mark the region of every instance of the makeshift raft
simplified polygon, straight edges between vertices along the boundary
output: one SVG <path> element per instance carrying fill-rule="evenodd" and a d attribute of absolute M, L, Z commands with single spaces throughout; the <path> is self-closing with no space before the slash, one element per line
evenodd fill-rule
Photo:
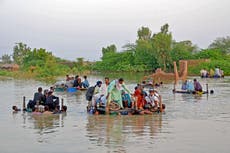
<path fill-rule="evenodd" d="M 175 87 L 175 83 L 174 85 L 174 89 L 172 91 L 175 95 L 176 93 L 185 94 L 195 94 L 193 95 L 198 94 L 199 95 L 206 94 L 210 94 L 208 93 L 213 94 L 214 92 L 214 90 L 210 90 L 210 91 L 209 93 L 208 84 L 206 84 L 206 91 L 201 91 L 203 92 L 198 91 L 194 91 L 180 90 L 176 90 Z"/>
<path fill-rule="evenodd" d="M 72 93 L 73 92 L 77 92 L 78 90 L 83 91 L 87 90 L 89 88 L 80 88 L 70 87 L 68 88 L 58 87 L 53 89 L 55 90 L 53 91 L 58 92 L 67 92 Z"/>
<path fill-rule="evenodd" d="M 174 95 L 175 93 L 188 94 L 207 94 L 210 92 L 206 91 L 198 92 L 194 91 L 190 91 L 180 90 L 173 90 Z"/>
<path fill-rule="evenodd" d="M 99 107 L 101 108 L 98 108 L 96 109 L 97 113 L 89 111 L 91 112 L 88 113 L 93 114 L 102 114 L 106 115 L 104 114 L 115 115 L 143 115 L 148 114 L 148 115 L 157 113 L 161 113 L 161 111 L 159 109 L 154 111 L 150 111 L 145 109 L 143 110 L 136 109 L 132 108 L 128 108 L 117 110 L 115 110 L 111 111 L 111 110 L 107 113 L 105 108 Z"/>
<path fill-rule="evenodd" d="M 91 102 L 89 102 L 87 108 L 87 112 L 90 114 L 94 114 L 96 115 L 101 114 L 118 115 L 139 115 L 150 114 L 164 112 L 163 109 L 165 109 L 165 105 L 163 103 L 164 107 L 161 111 L 160 108 L 155 108 L 157 109 L 152 108 L 148 105 L 149 106 L 144 108 L 146 109 L 137 109 L 136 107 L 132 108 L 127 108 L 121 109 L 119 104 L 115 102 L 110 102 L 109 107 L 107 108 L 103 105 L 99 105 L 95 106 L 95 107 L 91 105 Z"/>

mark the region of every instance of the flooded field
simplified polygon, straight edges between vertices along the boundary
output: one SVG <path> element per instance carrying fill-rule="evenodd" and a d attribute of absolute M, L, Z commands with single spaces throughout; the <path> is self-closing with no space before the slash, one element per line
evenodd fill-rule
<path fill-rule="evenodd" d="M 68 106 L 67 114 L 47 116 L 34 116 L 29 113 L 20 112 L 13 114 L 11 108 L 13 104 L 22 107 L 23 96 L 26 96 L 26 101 L 33 98 L 33 93 L 36 92 L 38 87 L 49 88 L 50 84 L 45 83 L 32 80 L 16 80 L 9 78 L 0 79 L 0 92 L 1 96 L 0 109 L 0 128 L 1 132 L 0 145 L 0 152 L 3 153 L 46 153 L 52 153 L 105 152 L 114 152 L 118 153 L 129 152 L 187 153 L 218 153 L 229 153 L 230 147 L 229 145 L 230 139 L 230 76 L 223 79 L 198 79 L 205 89 L 205 84 L 209 83 L 209 89 L 214 89 L 214 94 L 197 96 L 184 94 L 172 94 L 173 84 L 166 84 L 161 88 L 158 89 L 163 98 L 163 100 L 166 105 L 166 112 L 162 114 L 149 115 L 143 116 L 139 115 L 135 116 L 104 115 L 94 116 L 87 114 L 86 110 L 85 91 L 79 91 L 76 93 L 68 93 L 58 92 L 54 94 L 64 99 L 64 104 Z M 132 79 L 125 82 L 132 92 L 136 84 Z M 90 83 L 94 84 L 98 78 L 96 76 L 89 76 Z M 180 88 L 178 84 L 177 88 Z"/>

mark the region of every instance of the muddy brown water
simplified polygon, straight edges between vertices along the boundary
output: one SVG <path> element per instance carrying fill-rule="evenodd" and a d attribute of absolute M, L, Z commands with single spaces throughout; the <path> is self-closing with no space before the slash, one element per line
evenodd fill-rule
<path fill-rule="evenodd" d="M 39 86 L 47 88 L 51 85 L 45 83 L 32 80 L 15 80 L 11 78 L 5 78 L 0 80 L 0 92 L 1 96 L 0 109 L 0 128 L 1 132 L 0 143 L 0 152 L 3 153 L 46 153 L 54 153 L 103 152 L 139 152 L 192 153 L 196 152 L 203 153 L 229 153 L 230 149 L 230 76 L 223 79 L 199 79 L 202 85 L 209 84 L 209 89 L 214 89 L 214 94 L 198 96 L 182 94 L 172 94 L 173 84 L 164 84 L 164 87 L 158 89 L 163 98 L 163 100 L 166 105 L 166 113 L 160 114 L 141 116 L 133 116 L 103 115 L 95 116 L 87 114 L 86 110 L 85 91 L 80 91 L 76 93 L 66 93 L 58 92 L 54 94 L 64 99 L 64 103 L 68 106 L 67 114 L 47 116 L 34 116 L 29 113 L 20 112 L 13 114 L 11 109 L 12 105 L 22 106 L 22 97 L 26 95 L 26 101 L 33 98 L 33 94 Z M 125 84 L 133 91 L 135 84 L 133 80 L 127 80 Z M 94 82 L 99 78 L 94 76 L 89 76 L 90 83 Z"/>

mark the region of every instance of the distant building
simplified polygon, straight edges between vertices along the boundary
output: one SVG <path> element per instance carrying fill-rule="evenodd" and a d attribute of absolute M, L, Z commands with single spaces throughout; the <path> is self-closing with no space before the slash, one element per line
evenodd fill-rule
<path fill-rule="evenodd" d="M 14 71 L 18 71 L 19 69 L 19 65 L 15 64 L 3 64 L 3 66 L 2 64 L 0 68 L 5 70 Z"/>

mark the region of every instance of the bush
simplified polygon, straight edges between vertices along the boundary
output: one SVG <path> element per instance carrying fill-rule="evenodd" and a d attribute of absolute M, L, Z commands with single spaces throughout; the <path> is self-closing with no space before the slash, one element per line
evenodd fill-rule
<path fill-rule="evenodd" d="M 223 70 L 225 75 L 230 75 L 230 71 L 229 66 L 230 68 L 230 62 L 229 62 L 230 60 L 211 60 L 211 61 L 206 63 L 202 63 L 194 67 L 190 67 L 188 68 L 189 72 L 187 72 L 191 75 L 200 75 L 200 70 L 203 69 L 204 69 L 208 70 L 213 69 L 214 71 L 215 67 L 218 67 Z"/>

